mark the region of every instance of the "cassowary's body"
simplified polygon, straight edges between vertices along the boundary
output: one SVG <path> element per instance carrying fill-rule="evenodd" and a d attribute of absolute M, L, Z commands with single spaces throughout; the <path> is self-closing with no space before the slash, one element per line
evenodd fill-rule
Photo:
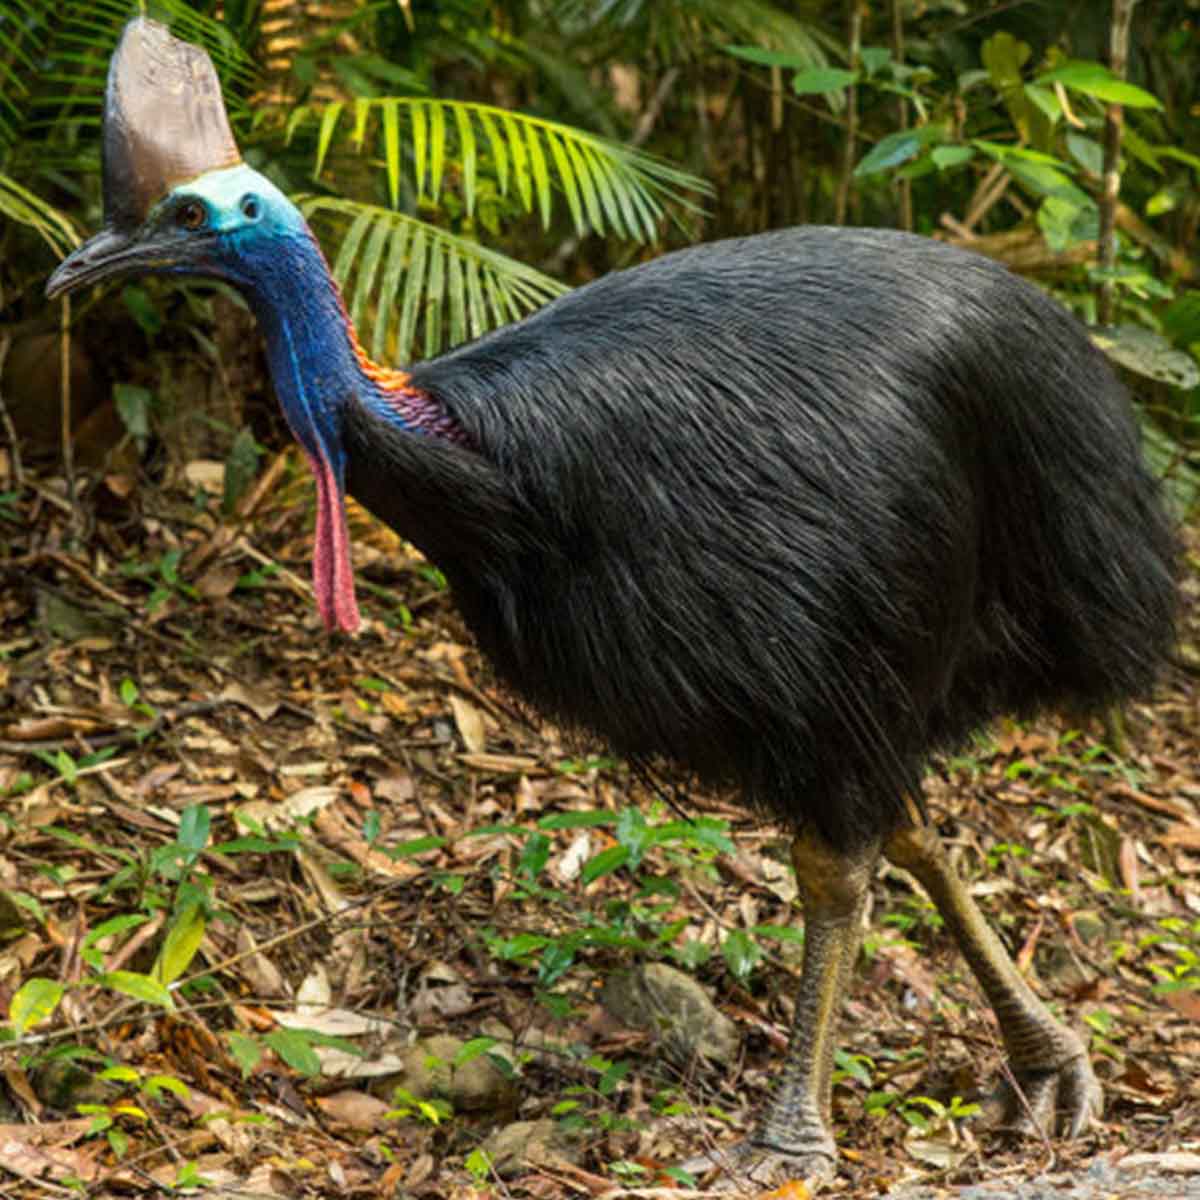
<path fill-rule="evenodd" d="M 435 399 L 465 433 L 468 445 L 448 444 L 348 405 L 344 411 L 348 490 L 442 567 L 468 623 L 507 682 L 543 708 L 599 732 L 629 757 L 666 755 L 707 779 L 730 781 L 787 822 L 812 825 L 837 847 L 892 829 L 931 749 L 951 745 L 997 713 L 1097 704 L 1144 689 L 1171 635 L 1170 537 L 1139 455 L 1124 393 L 1077 323 L 1037 290 L 986 259 L 896 232 L 810 228 L 705 246 L 598 280 L 521 323 L 413 369 L 409 385 Z"/>
<path fill-rule="evenodd" d="M 358 620 L 342 497 L 344 486 L 442 567 L 481 646 L 510 685 L 549 713 L 597 732 L 631 758 L 667 758 L 708 781 L 727 783 L 795 827 L 794 859 L 806 916 L 805 961 L 790 1049 L 771 1100 L 744 1149 L 755 1179 L 828 1172 L 835 1160 L 829 1109 L 837 1011 L 855 960 L 869 879 L 881 853 L 910 870 L 930 893 L 997 1013 L 1012 1074 L 1029 1101 L 1009 1108 L 1078 1132 L 1100 1112 L 1101 1095 L 1081 1040 L 1052 1017 L 1013 966 L 912 806 L 925 760 L 1000 712 L 1101 704 L 1146 689 L 1173 638 L 1175 549 L 1121 389 L 1079 324 L 1030 285 L 980 257 L 897 232 L 810 228 L 699 247 L 596 281 L 524 321 L 403 374 L 366 361 L 334 284 L 300 213 L 263 177 L 240 163 L 208 58 L 151 21 L 132 21 L 110 69 L 105 126 L 106 228 L 68 258 L 49 283 L 53 293 L 139 270 L 218 276 L 242 290 L 264 331 L 277 393 L 318 481 L 313 587 L 326 625 L 353 630 Z"/>

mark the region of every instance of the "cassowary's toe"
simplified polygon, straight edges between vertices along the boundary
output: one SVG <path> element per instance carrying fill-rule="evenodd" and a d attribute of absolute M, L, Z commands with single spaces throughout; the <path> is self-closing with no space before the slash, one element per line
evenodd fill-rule
<path fill-rule="evenodd" d="M 812 1190 L 833 1177 L 836 1171 L 836 1155 L 832 1147 L 808 1150 L 784 1151 L 757 1144 L 747 1139 L 694 1158 L 680 1164 L 683 1170 L 704 1181 L 707 1188 L 718 1192 L 723 1189 L 738 1195 L 746 1195 L 747 1184 L 762 1191 L 778 1188 L 791 1181 L 802 1180 Z"/>
<path fill-rule="evenodd" d="M 1103 1092 L 1086 1055 L 1081 1053 L 1054 1070 L 1015 1070 L 1014 1076 L 1021 1095 L 1007 1081 L 1001 1085 L 996 1099 L 1000 1108 L 999 1125 L 1029 1136 L 1055 1133 L 1068 1138 L 1075 1138 L 1085 1132 L 1101 1117 L 1103 1110 Z"/>

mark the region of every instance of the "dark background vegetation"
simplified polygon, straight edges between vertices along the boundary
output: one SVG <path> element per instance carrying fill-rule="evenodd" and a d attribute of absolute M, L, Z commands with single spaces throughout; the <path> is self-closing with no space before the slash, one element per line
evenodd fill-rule
<path fill-rule="evenodd" d="M 306 584 L 312 492 L 275 407 L 252 319 L 236 296 L 215 286 L 144 279 L 51 307 L 41 290 L 56 261 L 101 221 L 98 133 L 106 61 L 132 6 L 124 0 L 0 0 L 0 995 L 6 1024 L 0 1194 L 130 1193 L 201 1176 L 266 1194 L 565 1195 L 688 1184 L 669 1164 L 749 1119 L 785 1030 L 798 949 L 785 847 L 726 798 L 681 794 L 682 822 L 667 790 L 512 708 L 470 648 L 437 572 L 352 507 L 355 556 L 370 620 L 356 640 L 321 635 Z M 1056 1163 L 1195 1150 L 1200 1137 L 1200 701 L 1195 672 L 1200 322 L 1194 250 L 1200 217 L 1200 2 L 1168 0 L 1130 5 L 1043 0 L 423 0 L 171 3 L 150 10 L 213 54 L 245 157 L 306 207 L 371 352 L 401 364 L 520 316 L 563 289 L 678 246 L 801 222 L 898 226 L 979 249 L 1034 279 L 1092 324 L 1125 373 L 1188 548 L 1183 656 L 1158 696 L 1101 726 L 1003 726 L 930 774 L 930 807 L 991 916 L 1040 991 L 1086 1027 L 1110 1096 L 1105 1125 Z M 1050 1148 L 986 1142 L 957 1100 L 998 1064 L 997 1044 L 930 908 L 899 871 L 883 869 L 834 1102 L 846 1194 L 875 1195 L 912 1172 L 942 1184 L 1056 1165 Z M 742 1036 L 714 1072 L 674 1059 L 598 997 L 602 983 L 647 960 L 690 970 Z M 481 1105 L 404 1058 L 418 1034 L 419 1058 L 490 1074 Z M 490 1137 L 532 1121 L 540 1132 L 509 1164 Z M 1108 131 L 1118 103 L 1125 119 L 1118 157 Z M 344 1069 L 350 1050 L 381 1067 Z"/>

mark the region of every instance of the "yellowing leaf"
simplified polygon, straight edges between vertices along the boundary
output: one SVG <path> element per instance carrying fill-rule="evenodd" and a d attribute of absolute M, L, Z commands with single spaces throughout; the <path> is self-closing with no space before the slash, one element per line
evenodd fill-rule
<path fill-rule="evenodd" d="M 153 978 L 163 985 L 170 984 L 185 972 L 195 956 L 205 933 L 206 921 L 201 905 L 193 903 L 183 909 L 170 927 L 153 971 Z"/>
<path fill-rule="evenodd" d="M 64 986 L 56 981 L 35 976 L 19 988 L 10 1003 L 9 1016 L 17 1032 L 21 1035 L 50 1016 L 57 1007 L 64 993 Z"/>

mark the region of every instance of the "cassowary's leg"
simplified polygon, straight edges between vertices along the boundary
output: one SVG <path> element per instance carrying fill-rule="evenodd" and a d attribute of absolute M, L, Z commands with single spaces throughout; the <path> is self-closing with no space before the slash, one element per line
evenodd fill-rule
<path fill-rule="evenodd" d="M 1053 1130 L 1056 1124 L 1071 1138 L 1079 1134 L 1102 1112 L 1103 1096 L 1080 1037 L 1054 1019 L 1022 977 L 951 866 L 935 831 L 924 825 L 914 825 L 897 831 L 885 844 L 884 853 L 890 861 L 912 873 L 932 899 L 994 1009 L 1002 1034 L 1012 1071 L 1042 1129 Z M 1031 1132 L 1029 1118 L 1017 1097 L 1007 1095 L 1005 1122 Z"/>
<path fill-rule="evenodd" d="M 833 1060 L 840 1010 L 861 940 L 863 912 L 869 883 L 881 850 L 878 843 L 849 855 L 838 854 L 814 837 L 797 837 L 792 852 L 804 914 L 805 941 L 802 979 L 798 991 L 790 1043 L 782 1071 L 753 1133 L 732 1154 L 733 1170 L 766 1187 L 797 1178 L 817 1179 L 833 1174 L 836 1156 L 830 1121 Z"/>

